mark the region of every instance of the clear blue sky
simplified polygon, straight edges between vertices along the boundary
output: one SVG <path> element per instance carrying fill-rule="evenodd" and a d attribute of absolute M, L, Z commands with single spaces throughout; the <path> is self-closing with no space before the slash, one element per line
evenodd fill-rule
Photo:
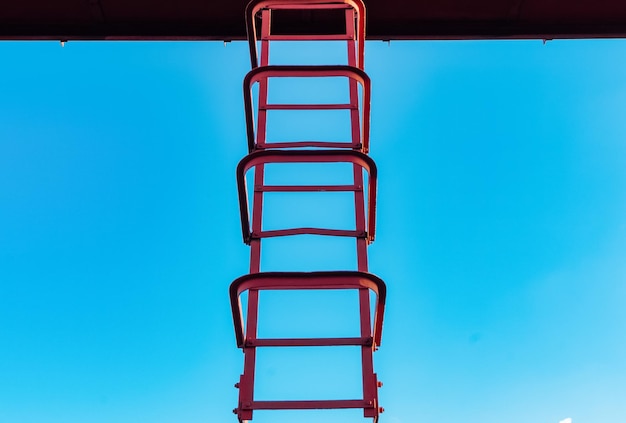
<path fill-rule="evenodd" d="M 626 422 L 626 282 L 626 76 L 625 40 L 573 41 L 410 42 L 368 43 L 365 66 L 373 81 L 371 154 L 379 166 L 378 238 L 370 250 L 370 270 L 385 279 L 390 289 L 382 348 L 375 354 L 376 370 L 386 385 L 381 389 L 382 423 L 554 423 L 571 416 L 573 423 Z M 241 83 L 250 66 L 246 43 L 69 42 L 63 49 L 57 42 L 2 42 L 0 52 L 0 423 L 154 423 L 235 422 L 236 391 L 232 386 L 242 370 L 242 355 L 235 345 L 227 293 L 229 282 L 248 270 L 248 248 L 241 243 L 234 169 L 246 152 Z M 358 393 L 355 376 L 354 350 L 340 349 L 330 354 L 266 352 L 259 371 L 259 395 L 314 396 Z M 279 332 L 283 323 L 305 323 L 311 313 L 322 313 L 324 325 L 341 332 L 355 323 L 340 305 L 354 299 L 338 294 L 327 299 L 269 296 L 262 317 Z M 258 413 L 253 422 L 362 421 L 359 414 L 332 412 L 302 418 L 291 413 Z M 316 254 L 325 251 L 302 239 L 287 247 L 290 253 Z M 333 252 L 324 259 L 330 267 L 344 259 Z M 299 63 L 301 51 L 287 51 L 286 56 Z M 298 367 L 294 356 L 307 362 Z"/>

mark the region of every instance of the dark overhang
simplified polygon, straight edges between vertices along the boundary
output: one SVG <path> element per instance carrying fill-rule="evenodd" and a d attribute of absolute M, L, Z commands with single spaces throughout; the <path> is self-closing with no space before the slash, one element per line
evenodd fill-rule
<path fill-rule="evenodd" d="M 366 0 L 368 38 L 377 40 L 533 38 L 537 39 L 626 37 L 626 0 Z M 246 0 L 64 0 L 5 0 L 0 2 L 0 39 L 104 40 L 109 39 L 166 40 L 238 40 L 245 38 L 244 12 Z M 302 15 L 303 21 L 312 18 Z"/>

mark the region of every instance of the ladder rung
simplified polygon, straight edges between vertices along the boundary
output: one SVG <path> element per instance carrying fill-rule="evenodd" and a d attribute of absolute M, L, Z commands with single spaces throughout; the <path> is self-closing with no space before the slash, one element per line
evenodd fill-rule
<path fill-rule="evenodd" d="M 371 346 L 373 342 L 372 337 L 346 337 L 342 338 L 302 338 L 256 339 L 252 340 L 248 339 L 245 342 L 245 347 L 291 347 L 302 346 L 306 347 L 313 346 Z"/>
<path fill-rule="evenodd" d="M 362 400 L 292 400 L 290 401 L 252 401 L 248 407 L 243 404 L 242 409 L 265 410 L 313 409 L 338 409 L 361 408 L 373 408 L 373 402 Z"/>
<path fill-rule="evenodd" d="M 266 41 L 323 41 L 346 40 L 352 40 L 355 38 L 351 34 L 347 34 L 317 34 L 295 35 L 297 34 L 289 35 L 274 35 L 264 36 L 259 39 Z"/>
<path fill-rule="evenodd" d="M 319 235 L 336 236 L 365 238 L 367 235 L 364 231 L 350 230 L 327 229 L 317 228 L 294 228 L 290 229 L 273 230 L 265 231 L 261 231 L 260 234 L 254 233 L 250 234 L 252 239 L 266 238 L 284 236 L 299 235 L 303 235 L 307 234 L 312 235 Z"/>
<path fill-rule="evenodd" d="M 360 192 L 363 190 L 362 186 L 352 185 L 330 185 L 308 186 L 297 186 L 275 185 L 255 185 L 254 192 Z"/>
<path fill-rule="evenodd" d="M 270 142 L 260 143 L 256 144 L 256 148 L 260 150 L 270 148 L 290 148 L 309 147 L 332 148 L 350 148 L 358 150 L 362 150 L 362 143 L 355 144 L 351 142 L 334 142 L 312 141 L 295 141 L 293 142 Z"/>
<path fill-rule="evenodd" d="M 358 110 L 357 106 L 349 104 L 268 104 L 264 106 L 259 106 L 259 110 Z"/>

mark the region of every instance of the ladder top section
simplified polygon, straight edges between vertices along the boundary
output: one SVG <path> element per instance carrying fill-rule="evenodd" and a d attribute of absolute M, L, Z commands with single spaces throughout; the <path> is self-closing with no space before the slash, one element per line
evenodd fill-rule
<path fill-rule="evenodd" d="M 531 39 L 626 37 L 626 2 L 610 0 L 575 2 L 568 0 L 450 0 L 443 2 L 428 0 L 365 0 L 368 11 L 367 26 L 367 37 L 372 40 L 429 39 L 498 39 L 502 38 Z M 109 39 L 142 40 L 246 40 L 246 27 L 244 15 L 247 0 L 170 0 L 156 1 L 134 0 L 34 0 L 23 2 L 9 0 L 0 2 L 0 39 L 105 40 Z M 327 26 L 330 32 L 337 23 L 327 15 L 301 11 L 275 22 L 277 29 L 314 22 Z"/>
<path fill-rule="evenodd" d="M 268 41 L 273 40 L 309 41 L 316 40 L 349 40 L 356 41 L 358 54 L 356 66 L 363 70 L 364 64 L 364 53 L 366 10 L 362 0 L 253 0 L 247 5 L 245 14 L 247 35 L 253 68 L 259 66 L 257 47 L 257 41 L 262 40 Z M 305 13 L 306 19 L 298 18 L 301 13 Z M 262 20 L 270 21 L 261 24 Z"/>

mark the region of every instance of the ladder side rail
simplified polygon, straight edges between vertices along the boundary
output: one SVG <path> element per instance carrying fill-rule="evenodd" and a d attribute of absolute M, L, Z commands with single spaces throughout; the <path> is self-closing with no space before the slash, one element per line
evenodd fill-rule
<path fill-rule="evenodd" d="M 239 389 L 239 421 L 252 420 L 253 413 L 249 406 L 254 400 L 254 391 L 256 360 L 256 347 L 244 347 L 244 370 L 240 380 Z M 255 339 L 258 331 L 259 290 L 250 290 L 248 297 L 247 320 L 246 332 L 251 339 Z M 253 230 L 261 230 L 263 217 L 263 192 L 253 192 L 252 225 Z M 261 239 L 256 240 L 250 240 L 250 274 L 258 273 L 261 269 Z M 268 84 L 267 77 L 259 81 L 259 104 L 267 104 Z M 265 138 L 267 117 L 266 111 L 259 109 L 258 114 L 258 133 Z M 269 62 L 269 41 L 261 41 L 262 49 L 261 64 L 266 66 Z M 255 182 L 264 184 L 264 165 L 255 168 Z M 262 31 L 268 31 L 271 25 L 269 12 L 264 12 L 264 17 L 262 25 Z"/>
<path fill-rule="evenodd" d="M 364 417 L 378 418 L 377 389 L 377 383 L 373 365 L 373 346 L 361 346 L 362 382 L 363 399 L 370 402 L 371 406 L 363 409 Z M 371 333 L 370 297 L 368 289 L 359 289 L 359 307 L 361 336 Z M 354 198 L 357 230 L 366 228 L 365 205 L 364 192 L 354 192 Z M 367 239 L 356 238 L 358 270 L 368 272 Z M 348 64 L 352 66 L 357 65 L 357 47 L 355 42 L 348 40 L 347 45 Z M 360 134 L 359 113 L 351 109 L 351 126 L 353 142 Z M 358 109 L 359 103 L 358 86 L 354 81 L 349 80 L 350 103 Z M 355 185 L 363 185 L 363 170 L 354 164 L 353 169 Z M 351 19 L 350 15 L 346 12 L 346 27 Z"/>

